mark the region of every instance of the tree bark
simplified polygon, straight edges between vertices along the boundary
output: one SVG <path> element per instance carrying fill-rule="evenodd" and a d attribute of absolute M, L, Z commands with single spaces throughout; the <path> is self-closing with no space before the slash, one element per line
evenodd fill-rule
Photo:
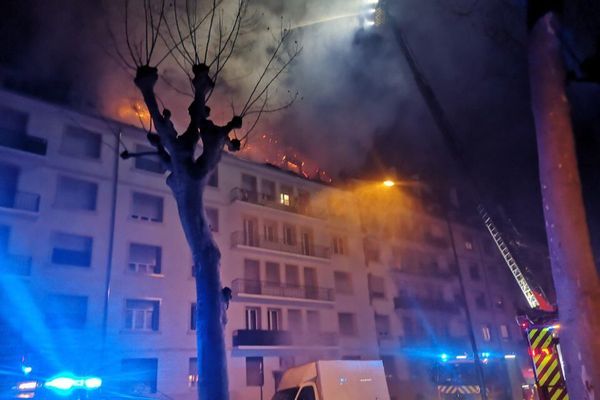
<path fill-rule="evenodd" d="M 600 389 L 600 287 L 598 273 L 594 263 L 581 190 L 569 104 L 565 89 L 566 75 L 561 54 L 559 20 L 554 12 L 548 12 L 532 22 L 529 43 L 529 69 L 532 106 L 536 129 L 540 179 L 547 236 L 551 259 L 552 272 L 557 295 L 560 323 L 560 341 L 565 367 L 566 379 L 570 398 L 574 400 L 598 400 Z"/>
<path fill-rule="evenodd" d="M 199 374 L 197 388 L 199 399 L 229 399 L 226 354 L 224 334 L 225 314 L 220 277 L 220 252 L 214 240 L 204 212 L 203 194 L 206 183 L 206 178 L 199 181 L 184 175 L 179 177 L 171 176 L 168 182 L 173 192 L 176 202 L 181 223 L 193 257 L 197 300 L 196 313 L 196 330 L 198 365 Z"/>

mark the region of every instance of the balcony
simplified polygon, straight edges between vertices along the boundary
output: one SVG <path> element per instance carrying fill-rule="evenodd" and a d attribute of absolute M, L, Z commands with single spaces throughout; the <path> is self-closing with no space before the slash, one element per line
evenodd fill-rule
<path fill-rule="evenodd" d="M 234 294 L 239 295 L 256 295 L 274 297 L 331 302 L 335 301 L 334 290 L 330 288 L 315 287 L 309 286 L 299 286 L 285 285 L 277 283 L 253 280 L 236 279 L 232 283 L 232 289 Z"/>
<path fill-rule="evenodd" d="M 310 333 L 310 332 L 305 333 L 286 331 L 258 330 L 234 330 L 232 339 L 234 347 L 263 347 L 267 346 L 272 347 L 284 346 L 289 347 L 293 346 L 304 347 L 335 347 L 338 343 L 338 338 L 336 334 L 331 332 Z"/>
<path fill-rule="evenodd" d="M 0 274 L 6 274 L 15 275 L 26 276 L 30 275 L 31 267 L 31 257 L 22 256 L 18 255 L 4 254 L 0 254 Z"/>
<path fill-rule="evenodd" d="M 39 213 L 40 194 L 24 192 L 17 191 L 12 193 L 4 194 L 0 197 L 0 208 L 29 212 L 30 213 Z"/>
<path fill-rule="evenodd" d="M 23 133 L 7 132 L 0 132 L 0 146 L 14 149 L 38 155 L 46 155 L 47 149 L 47 143 L 46 139 L 30 136 Z"/>
<path fill-rule="evenodd" d="M 449 301 L 442 299 L 424 298 L 404 296 L 399 296 L 394 298 L 394 306 L 396 310 L 401 309 L 412 309 L 419 308 L 428 310 L 449 313 L 458 313 L 461 308 L 457 301 Z"/>
<path fill-rule="evenodd" d="M 325 211 L 317 209 L 293 197 L 288 198 L 286 204 L 279 202 L 274 194 L 269 194 L 252 191 L 236 187 L 230 191 L 230 202 L 240 201 L 263 206 L 279 210 L 298 214 L 321 219 L 325 218 Z"/>
<path fill-rule="evenodd" d="M 326 246 L 302 243 L 290 244 L 277 239 L 273 240 L 267 240 L 256 235 L 248 235 L 241 231 L 232 232 L 231 239 L 232 247 L 238 247 L 242 246 L 274 251 L 310 257 L 325 259 L 331 259 L 330 248 Z"/>

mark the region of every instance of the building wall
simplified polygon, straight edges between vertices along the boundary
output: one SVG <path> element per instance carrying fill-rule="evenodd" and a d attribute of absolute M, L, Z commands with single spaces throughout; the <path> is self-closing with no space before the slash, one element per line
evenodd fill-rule
<path fill-rule="evenodd" d="M 234 291 L 227 315 L 226 342 L 232 399 L 260 399 L 260 387 L 248 385 L 246 374 L 253 357 L 262 357 L 264 375 L 263 398 L 271 398 L 280 372 L 293 365 L 325 358 L 384 358 L 392 392 L 397 399 L 429 398 L 436 389 L 430 375 L 440 351 L 469 351 L 469 347 L 451 347 L 466 339 L 467 327 L 456 271 L 462 272 L 479 348 L 499 354 L 524 350 L 515 323 L 514 286 L 496 253 L 483 250 L 483 231 L 455 222 L 459 267 L 455 265 L 444 219 L 422 208 L 395 207 L 381 226 L 390 225 L 388 230 L 371 230 L 360 216 L 360 192 L 323 185 L 273 167 L 248 162 L 226 155 L 218 168 L 218 186 L 206 188 L 206 207 L 218 210 L 218 231 L 213 233 L 222 253 L 222 283 Z M 0 147 L 0 161 L 20 167 L 17 191 L 39 194 L 39 208 L 21 204 L 0 208 L 0 225 L 11 226 L 6 254 L 31 266 L 28 274 L 2 273 L 0 281 L 10 300 L 2 308 L 3 318 L 23 335 L 24 343 L 40 352 L 51 368 L 76 368 L 129 379 L 122 367 L 123 359 L 157 359 L 156 398 L 164 394 L 178 399 L 193 398 L 196 390 L 190 382 L 189 359 L 195 357 L 195 335 L 190 320 L 195 294 L 191 255 L 178 220 L 176 205 L 164 182 L 165 175 L 137 169 L 134 160 L 114 160 L 117 152 L 145 144 L 145 132 L 91 115 L 86 115 L 7 92 L 0 92 L 0 107 L 23 111 L 29 116 L 23 134 L 47 140 L 45 156 L 6 145 Z M 51 329 L 47 327 L 48 296 L 55 294 L 86 296 L 85 320 L 79 329 Z M 64 266 L 53 262 L 53 244 L 58 232 L 93 238 L 90 266 Z M 60 206 L 59 182 L 64 176 L 97 183 L 96 209 L 74 210 Z M 98 159 L 67 156 L 62 143 L 68 126 L 101 134 L 101 150 Z M 160 273 L 141 273 L 131 271 L 131 243 L 161 247 Z M 135 314 L 153 328 L 142 331 L 127 329 L 131 300 L 157 301 L 159 305 L 158 324 Z M 132 206 L 136 192 L 162 199 L 162 222 L 138 217 Z M 260 309 L 261 333 L 247 331 L 247 308 Z M 282 205 L 283 185 L 293 188 L 289 200 L 293 204 L 308 193 L 311 209 L 303 209 L 301 204 Z M 246 283 L 245 260 L 258 261 L 260 282 Z M 269 333 L 268 309 L 280 310 L 280 333 Z M 298 266 L 300 286 L 291 288 L 286 276 L 286 265 Z M 354 332 L 347 332 L 339 326 L 340 313 L 354 315 Z M 266 201 L 261 186 L 263 179 L 276 183 L 275 198 Z M 296 246 L 285 245 L 283 227 L 288 225 L 296 228 Z M 280 282 L 269 282 L 267 263 L 279 265 Z M 257 190 L 240 190 L 247 182 L 242 175 L 256 176 Z M 350 290 L 334 280 L 335 272 L 349 274 Z M 255 219 L 258 242 L 254 243 L 244 219 Z M 264 241 L 266 223 L 275 224 L 278 237 Z M 301 229 L 311 231 L 309 251 L 301 247 Z M 290 315 L 299 312 L 302 320 L 301 333 L 295 330 Z M 371 258 L 367 244 L 374 243 L 379 249 L 379 259 Z M 499 324 L 505 324 L 511 335 L 504 341 L 499 335 Z M 319 314 L 320 328 L 308 324 L 308 315 Z M 491 341 L 483 339 L 481 329 L 484 324 L 492 331 Z M 471 279 L 469 266 L 476 262 L 480 277 Z M 415 230 L 394 234 L 410 220 Z M 303 275 L 306 267 L 315 272 L 316 282 Z M 478 306 L 477 293 L 485 297 L 486 308 Z M 106 315 L 104 310 L 107 278 L 109 287 Z M 120 393 L 126 388 L 113 384 L 111 390 Z M 342 240 L 334 251 L 333 237 Z M 433 262 L 440 270 L 427 272 Z M 465 241 L 472 242 L 471 249 L 465 248 Z M 110 228 L 114 211 L 114 231 Z M 425 305 L 419 299 L 434 301 Z M 103 336 L 104 316 L 107 330 Z"/>

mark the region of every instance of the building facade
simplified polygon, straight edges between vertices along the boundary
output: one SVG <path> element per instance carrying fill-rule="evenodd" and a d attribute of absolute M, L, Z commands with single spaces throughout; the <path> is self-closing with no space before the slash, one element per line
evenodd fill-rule
<path fill-rule="evenodd" d="M 383 359 L 392 396 L 397 399 L 431 398 L 439 386 L 438 362 L 473 353 L 467 336 L 471 327 L 490 372 L 498 364 L 517 389 L 527 362 L 524 342 L 514 322 L 518 295 L 507 269 L 483 231 L 450 217 L 450 225 L 440 212 L 426 207 L 426 193 L 415 193 L 412 205 L 365 203 L 359 188 L 337 188 L 276 168 L 225 155 L 205 194 L 207 216 L 222 254 L 222 281 L 234 294 L 227 313 L 226 338 L 231 399 L 270 399 L 283 370 L 316 359 Z M 117 156 L 122 150 L 145 151 L 145 131 L 5 91 L 0 92 L 0 252 L 4 261 L 0 267 L 2 329 L 13 339 L 3 347 L 24 350 L 46 375 L 68 370 L 84 374 L 102 372 L 106 393 L 182 399 L 195 398 L 197 378 L 195 358 L 195 291 L 191 258 L 160 163 L 151 157 L 123 160 Z M 465 320 L 465 299 L 472 316 L 472 326 Z M 515 355 L 515 360 L 504 359 L 506 354 Z M 464 282 L 464 298 L 458 273 Z"/>

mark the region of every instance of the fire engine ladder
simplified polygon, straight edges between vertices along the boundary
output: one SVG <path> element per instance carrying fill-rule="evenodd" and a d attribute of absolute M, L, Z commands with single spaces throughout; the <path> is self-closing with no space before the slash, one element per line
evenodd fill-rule
<path fill-rule="evenodd" d="M 490 216 L 483 205 L 479 205 L 477 209 L 487 229 L 492 237 L 502 256 L 518 284 L 528 303 L 531 308 L 539 308 L 540 304 L 522 272 L 503 239 L 501 234 Z"/>

